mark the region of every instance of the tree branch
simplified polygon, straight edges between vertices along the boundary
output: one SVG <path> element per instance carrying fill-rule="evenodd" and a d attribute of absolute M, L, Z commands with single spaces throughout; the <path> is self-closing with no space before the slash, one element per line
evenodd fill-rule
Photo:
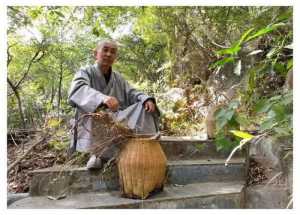
<path fill-rule="evenodd" d="M 9 45 L 7 49 L 7 67 L 8 67 L 12 60 L 13 56 L 10 54 L 9 49 L 17 44 L 18 43 L 14 43 L 14 44 Z"/>
<path fill-rule="evenodd" d="M 44 135 L 40 137 L 35 139 L 36 142 L 32 144 L 28 150 L 20 157 L 14 162 L 9 166 L 7 172 L 9 172 L 22 160 L 32 151 L 34 147 L 44 141 L 46 137 L 46 135 Z"/>
<path fill-rule="evenodd" d="M 7 81 L 11 88 L 14 92 L 15 93 L 16 93 L 16 89 L 11 80 L 7 77 Z"/>
<path fill-rule="evenodd" d="M 40 48 L 35 54 L 32 59 L 31 59 L 27 68 L 27 69 L 23 75 L 23 76 L 18 82 L 15 86 L 16 90 L 17 89 L 27 76 L 29 72 L 32 65 L 38 56 L 41 51 Z"/>

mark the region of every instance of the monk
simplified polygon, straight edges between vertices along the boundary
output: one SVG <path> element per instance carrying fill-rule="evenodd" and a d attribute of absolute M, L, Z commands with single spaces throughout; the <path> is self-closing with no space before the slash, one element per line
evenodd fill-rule
<path fill-rule="evenodd" d="M 116 42 L 111 40 L 103 40 L 97 44 L 94 54 L 97 63 L 82 68 L 76 73 L 71 85 L 69 92 L 68 100 L 71 105 L 76 108 L 75 117 L 75 123 L 81 114 L 94 112 L 100 107 L 106 107 L 113 114 L 116 121 L 125 121 L 130 129 L 133 129 L 138 134 L 153 134 L 158 132 L 159 112 L 154 98 L 136 90 L 123 78 L 121 74 L 113 70 L 112 66 L 117 57 L 118 47 Z M 74 133 L 70 147 L 71 151 L 87 152 L 92 143 L 92 136 L 91 132 L 92 120 L 88 118 L 84 118 L 84 122 L 74 127 Z M 87 163 L 87 169 L 97 168 L 101 168 L 103 163 L 102 160 L 94 155 L 92 155 Z"/>

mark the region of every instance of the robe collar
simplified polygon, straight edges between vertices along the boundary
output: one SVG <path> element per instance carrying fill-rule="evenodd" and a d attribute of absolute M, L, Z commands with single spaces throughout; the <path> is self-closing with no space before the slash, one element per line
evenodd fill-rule
<path fill-rule="evenodd" d="M 96 76 L 99 78 L 101 86 L 105 87 L 104 88 L 105 93 L 107 90 L 107 92 L 112 88 L 114 81 L 114 72 L 113 72 L 111 67 L 110 70 L 111 73 L 109 82 L 107 84 L 104 76 L 104 75 L 99 67 L 97 63 L 96 64 L 95 62 L 94 67 L 96 71 Z"/>

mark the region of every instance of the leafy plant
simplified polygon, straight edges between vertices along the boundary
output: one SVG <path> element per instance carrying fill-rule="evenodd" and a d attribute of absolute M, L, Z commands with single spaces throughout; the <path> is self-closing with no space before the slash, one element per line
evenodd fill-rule
<path fill-rule="evenodd" d="M 235 129 L 239 129 L 240 123 L 239 125 L 238 118 L 238 108 L 240 104 L 238 100 L 232 100 L 227 106 L 223 106 L 220 108 L 215 112 L 216 128 L 216 140 L 217 149 L 220 150 L 225 150 L 227 151 L 232 149 L 239 141 L 240 140 L 234 137 L 235 136 L 230 135 L 229 130 Z"/>
<path fill-rule="evenodd" d="M 246 43 L 252 40 L 256 39 L 265 35 L 266 34 L 270 33 L 280 27 L 285 26 L 285 23 L 276 23 L 265 27 L 251 34 L 254 30 L 254 28 L 250 28 L 249 30 L 245 32 L 237 42 L 233 43 L 231 47 L 217 51 L 216 52 L 217 56 L 225 56 L 220 60 L 216 61 L 211 67 L 214 68 L 222 66 L 224 66 L 226 63 L 233 62 L 237 61 L 238 64 L 240 63 L 237 60 L 241 58 L 238 55 L 242 48 L 242 47 L 246 45 Z M 272 49 L 272 53 L 270 53 L 266 56 L 270 56 L 279 50 L 274 49 L 273 51 Z M 254 54 L 252 51 L 252 55 Z"/>
<path fill-rule="evenodd" d="M 256 113 L 261 117 L 260 132 L 264 132 L 268 130 L 272 130 L 275 136 L 289 136 L 293 134 L 293 120 L 292 122 L 293 114 L 293 94 L 291 90 L 286 92 L 281 94 L 282 95 L 277 95 L 267 99 L 262 99 L 258 101 L 254 108 Z"/>
<path fill-rule="evenodd" d="M 286 16 L 277 18 L 277 22 L 272 23 L 260 29 L 251 28 L 243 33 L 240 38 L 229 47 L 217 51 L 216 54 L 220 59 L 211 65 L 211 68 L 219 68 L 223 67 L 228 63 L 235 63 L 233 74 L 240 76 L 243 67 L 244 79 L 247 84 L 246 87 L 239 92 L 239 104 L 235 106 L 233 103 L 220 109 L 215 115 L 217 128 L 217 132 L 216 141 L 219 148 L 225 147 L 229 147 L 230 138 L 236 140 L 241 140 L 238 134 L 238 130 L 252 127 L 260 133 L 271 132 L 276 136 L 292 136 L 292 91 L 285 92 L 282 88 L 287 72 L 292 69 L 292 53 L 285 48 L 291 48 L 290 45 L 292 38 L 290 33 L 283 35 L 279 31 L 285 31 L 288 27 L 291 14 L 286 14 Z M 269 48 L 265 50 L 247 50 L 247 55 L 241 53 L 250 41 L 257 40 L 264 41 L 264 38 L 273 38 L 264 45 Z M 258 55 L 255 62 L 246 67 L 242 65 L 246 57 Z M 236 132 L 227 133 L 229 129 L 237 131 Z M 234 138 L 230 137 L 234 133 Z M 236 106 L 240 106 L 237 110 Z"/>

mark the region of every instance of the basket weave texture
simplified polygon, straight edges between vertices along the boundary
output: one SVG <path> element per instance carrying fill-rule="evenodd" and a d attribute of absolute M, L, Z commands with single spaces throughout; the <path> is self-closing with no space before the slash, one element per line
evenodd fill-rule
<path fill-rule="evenodd" d="M 131 198 L 145 199 L 153 192 L 163 189 L 166 173 L 167 160 L 158 140 L 146 138 L 130 138 L 128 142 L 125 146 L 120 153 L 117 165 L 118 167 L 120 184 L 122 195 L 126 197 Z"/>

